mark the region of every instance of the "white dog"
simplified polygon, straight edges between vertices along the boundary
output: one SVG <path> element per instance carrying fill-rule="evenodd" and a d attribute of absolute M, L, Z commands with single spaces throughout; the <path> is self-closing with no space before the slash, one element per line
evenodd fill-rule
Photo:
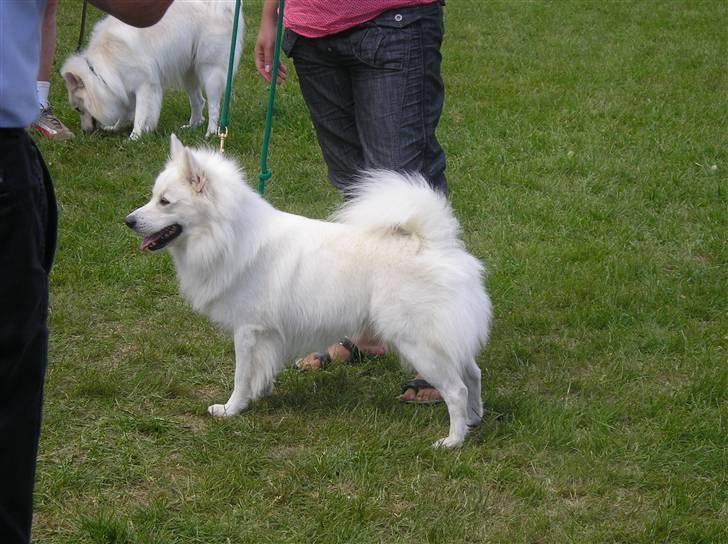
<path fill-rule="evenodd" d="M 469 426 L 478 425 L 482 416 L 481 373 L 475 359 L 488 337 L 492 306 L 482 284 L 483 265 L 466 251 L 458 236 L 459 226 L 444 196 L 433 191 L 421 176 L 378 171 L 365 174 L 355 196 L 337 212 L 332 222 L 309 219 L 276 210 L 248 186 L 236 163 L 211 150 L 185 148 L 173 134 L 170 159 L 155 181 L 151 201 L 126 217 L 126 224 L 144 237 L 140 249 L 158 250 L 166 246 L 174 259 L 181 291 L 194 308 L 233 333 L 236 359 L 233 391 L 227 403 L 209 406 L 209 412 L 218 417 L 238 414 L 253 400 L 271 391 L 275 375 L 289 359 L 309 352 L 347 334 L 374 333 L 398 351 L 401 358 L 441 392 L 449 410 L 451 431 L 434 445 L 452 447 L 461 445 Z"/>
<path fill-rule="evenodd" d="M 94 26 L 87 49 L 68 57 L 60 71 L 67 85 L 70 105 L 80 113 L 82 129 L 88 133 L 96 129 L 113 130 L 133 124 L 130 139 L 138 139 L 143 133 L 155 130 L 159 119 L 164 89 L 183 88 L 188 93 L 191 111 L 188 127 L 198 127 L 203 120 L 202 112 L 205 102 L 202 91 L 207 99 L 208 118 L 207 137 L 217 131 L 220 103 L 226 80 L 234 14 L 234 1 L 178 1 L 171 4 L 163 18 L 156 24 L 147 28 L 134 28 L 109 15 Z M 243 41 L 243 21 L 241 12 L 234 63 L 237 70 Z"/>

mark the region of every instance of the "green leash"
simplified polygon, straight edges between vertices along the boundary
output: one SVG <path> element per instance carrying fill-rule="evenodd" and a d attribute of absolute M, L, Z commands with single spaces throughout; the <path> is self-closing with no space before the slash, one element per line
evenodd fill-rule
<path fill-rule="evenodd" d="M 231 42 L 228 67 L 226 86 L 220 118 L 218 126 L 218 136 L 220 139 L 220 152 L 224 153 L 225 140 L 228 134 L 228 118 L 234 66 L 234 61 L 241 4 L 241 0 L 236 0 Z"/>
<path fill-rule="evenodd" d="M 80 52 L 82 47 L 84 35 L 85 35 L 85 29 L 87 14 L 87 6 L 88 0 L 84 0 L 82 8 L 81 21 L 79 36 L 77 45 L 76 52 Z"/>
<path fill-rule="evenodd" d="M 268 168 L 267 161 L 269 143 L 271 130 L 273 109 L 279 63 L 281 37 L 284 6 L 284 0 L 279 0 L 277 25 L 272 72 L 268 101 L 261 154 L 261 164 L 259 174 L 258 192 L 262 195 L 265 189 L 265 182 L 273 175 Z"/>
<path fill-rule="evenodd" d="M 258 192 L 262 195 L 265 189 L 265 182 L 273 176 L 267 165 L 267 159 L 271 129 L 273 108 L 279 62 L 280 42 L 281 44 L 284 0 L 279 0 L 277 25 L 272 74 L 268 100 L 261 155 L 261 167 L 258 175 L 259 179 Z M 228 135 L 228 119 L 231 94 L 234 60 L 239 19 L 241 0 L 236 0 L 228 69 L 226 86 L 218 129 L 218 136 L 220 140 L 220 152 L 225 153 L 225 141 Z"/>

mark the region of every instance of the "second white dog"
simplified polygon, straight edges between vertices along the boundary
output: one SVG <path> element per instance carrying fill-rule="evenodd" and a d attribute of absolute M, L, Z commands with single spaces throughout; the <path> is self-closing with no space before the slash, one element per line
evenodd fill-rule
<path fill-rule="evenodd" d="M 156 129 L 160 114 L 164 90 L 170 88 L 184 88 L 188 93 L 191 111 L 188 127 L 197 127 L 203 120 L 204 94 L 207 98 L 208 119 L 207 136 L 217 132 L 220 104 L 225 87 L 234 14 L 234 2 L 230 0 L 204 1 L 174 1 L 158 24 L 145 28 L 134 28 L 109 15 L 96 24 L 86 49 L 69 57 L 60 70 L 67 87 L 70 105 L 80 114 L 82 129 L 88 133 L 97 129 L 116 130 L 134 123 L 130 139 L 137 139 L 144 133 Z M 243 21 L 241 12 L 234 63 L 237 70 L 243 42 Z"/>
<path fill-rule="evenodd" d="M 270 391 L 275 376 L 287 360 L 329 344 L 344 335 L 373 332 L 398 351 L 402 362 L 412 367 L 441 392 L 450 412 L 449 436 L 436 442 L 436 446 L 453 447 L 461 445 L 469 427 L 479 424 L 482 415 L 481 372 L 474 358 L 487 340 L 492 306 L 483 286 L 482 264 L 465 250 L 458 236 L 459 226 L 444 196 L 433 191 L 421 176 L 379 171 L 366 174 L 355 197 L 341 208 L 330 223 L 278 211 L 248 187 L 236 163 L 211 150 L 186 148 L 172 135 L 170 160 L 155 181 L 151 201 L 126 217 L 126 224 L 144 237 L 141 249 L 157 250 L 167 246 L 176 267 L 181 292 L 196 309 L 233 333 L 236 358 L 233 392 L 227 402 L 208 407 L 214 416 L 238 415 L 251 402 Z"/>

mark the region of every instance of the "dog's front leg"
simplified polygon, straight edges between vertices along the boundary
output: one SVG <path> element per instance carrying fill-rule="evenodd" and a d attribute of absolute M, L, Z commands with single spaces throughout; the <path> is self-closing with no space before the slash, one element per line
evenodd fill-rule
<path fill-rule="evenodd" d="M 163 93 L 161 87 L 151 84 L 144 84 L 138 89 L 135 99 L 135 109 L 133 130 L 130 136 L 130 140 L 137 140 L 141 137 L 143 133 L 155 130 L 157 126 L 161 110 L 162 99 Z"/>
<path fill-rule="evenodd" d="M 275 373 L 279 365 L 280 355 L 280 343 L 276 334 L 257 328 L 248 327 L 237 330 L 234 335 L 236 360 L 233 391 L 227 403 L 211 405 L 207 410 L 214 416 L 230 416 L 237 415 L 245 409 L 250 401 L 256 399 L 270 391 Z"/>

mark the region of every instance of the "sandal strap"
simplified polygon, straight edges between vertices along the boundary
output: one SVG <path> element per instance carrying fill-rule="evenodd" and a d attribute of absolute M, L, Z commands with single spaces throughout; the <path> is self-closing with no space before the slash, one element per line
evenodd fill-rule
<path fill-rule="evenodd" d="M 319 359 L 320 363 L 320 367 L 321 369 L 325 369 L 332 360 L 332 359 L 328 352 L 319 352 L 314 354 L 315 357 Z"/>
<path fill-rule="evenodd" d="M 347 337 L 343 337 L 338 343 L 350 353 L 350 357 L 345 361 L 348 364 L 362 363 L 363 357 L 361 352 L 354 342 Z"/>

